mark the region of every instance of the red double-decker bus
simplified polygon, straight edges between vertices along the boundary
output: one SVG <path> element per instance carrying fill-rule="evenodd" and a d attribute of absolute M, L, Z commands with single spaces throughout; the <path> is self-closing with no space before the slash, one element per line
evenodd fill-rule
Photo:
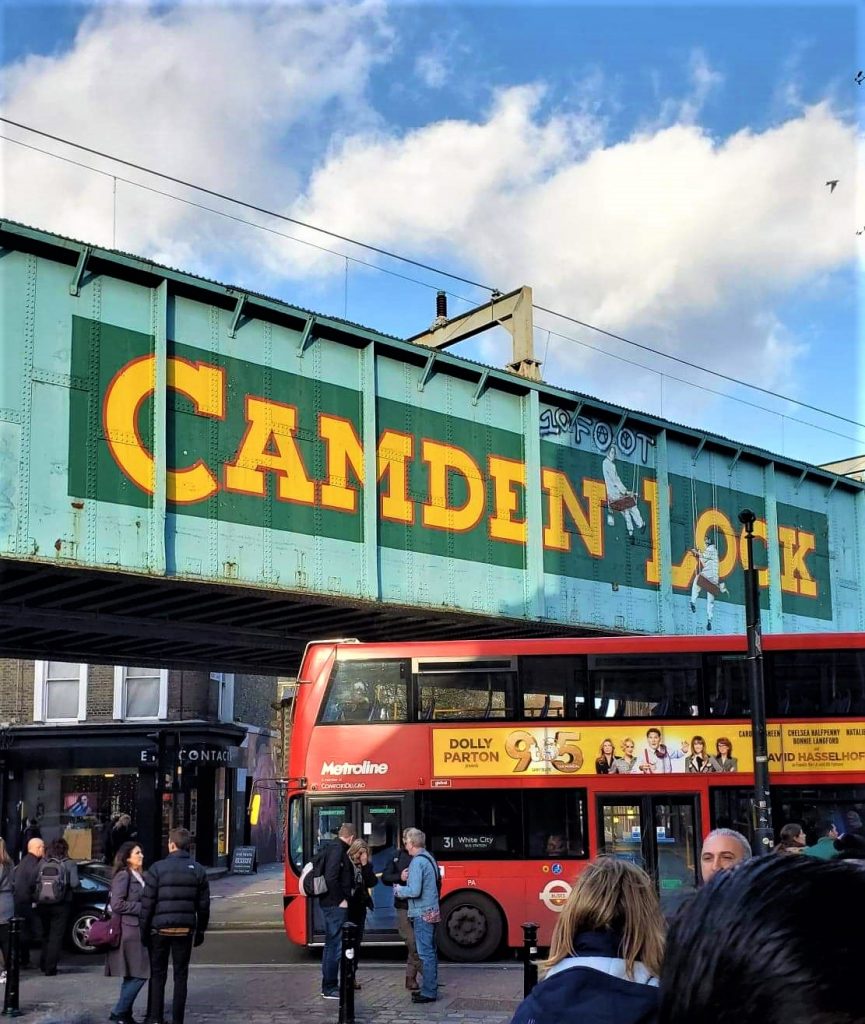
<path fill-rule="evenodd" d="M 744 638 L 703 636 L 473 641 L 371 644 L 340 640 L 309 645 L 302 663 L 291 718 L 284 918 L 287 935 L 298 944 L 319 944 L 324 936 L 315 904 L 297 891 L 301 867 L 343 821 L 351 821 L 370 845 L 377 872 L 394 854 L 405 826 L 419 826 L 443 870 L 441 952 L 456 960 L 477 961 L 522 942 L 521 922 L 538 921 L 544 945 L 575 877 L 589 859 L 605 852 L 643 865 L 655 879 L 664 909 L 671 909 L 697 887 L 699 842 L 711 828 L 725 825 L 750 834 L 753 763 Z M 809 831 L 828 818 L 843 832 L 865 833 L 865 634 L 766 635 L 764 653 L 774 823 L 799 822 Z M 367 943 L 398 942 L 392 888 L 379 884 L 365 934 Z"/>

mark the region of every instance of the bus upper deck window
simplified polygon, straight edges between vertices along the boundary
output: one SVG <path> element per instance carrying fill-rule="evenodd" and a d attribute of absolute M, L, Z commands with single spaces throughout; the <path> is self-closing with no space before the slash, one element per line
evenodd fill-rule
<path fill-rule="evenodd" d="M 323 723 L 350 723 L 399 722 L 407 720 L 407 691 L 406 674 L 403 661 L 371 661 L 347 660 L 335 664 L 321 718 Z"/>

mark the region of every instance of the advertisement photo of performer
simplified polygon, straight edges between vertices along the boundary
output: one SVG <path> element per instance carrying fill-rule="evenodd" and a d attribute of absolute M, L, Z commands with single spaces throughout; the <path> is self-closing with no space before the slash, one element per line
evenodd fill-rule
<path fill-rule="evenodd" d="M 668 749 L 662 741 L 661 731 L 656 727 L 650 727 L 646 733 L 646 744 L 639 753 L 632 774 L 667 774 L 675 771 L 671 760 L 684 758 L 690 749 L 689 741 L 683 740 L 679 748 Z"/>

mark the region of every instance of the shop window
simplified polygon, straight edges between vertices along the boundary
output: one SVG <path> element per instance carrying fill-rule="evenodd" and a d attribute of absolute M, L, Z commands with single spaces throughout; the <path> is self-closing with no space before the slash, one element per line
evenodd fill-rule
<path fill-rule="evenodd" d="M 115 672 L 113 717 L 119 720 L 132 720 L 165 719 L 167 715 L 167 694 L 168 670 L 115 666 Z"/>
<path fill-rule="evenodd" d="M 86 717 L 87 679 L 88 666 L 84 664 L 52 661 L 35 661 L 34 695 L 34 720 L 40 722 L 66 722 L 83 721 Z"/>

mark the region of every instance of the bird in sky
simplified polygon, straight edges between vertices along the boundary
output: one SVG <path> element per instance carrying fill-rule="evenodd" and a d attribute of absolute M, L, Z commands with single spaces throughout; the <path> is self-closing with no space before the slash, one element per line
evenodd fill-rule
<path fill-rule="evenodd" d="M 830 180 L 825 183 L 829 188 L 831 194 L 835 189 L 839 182 L 839 179 L 833 179 L 835 180 Z"/>
<path fill-rule="evenodd" d="M 861 85 L 864 80 L 865 82 L 865 72 L 859 70 L 854 78 L 854 80 L 857 84 Z"/>

